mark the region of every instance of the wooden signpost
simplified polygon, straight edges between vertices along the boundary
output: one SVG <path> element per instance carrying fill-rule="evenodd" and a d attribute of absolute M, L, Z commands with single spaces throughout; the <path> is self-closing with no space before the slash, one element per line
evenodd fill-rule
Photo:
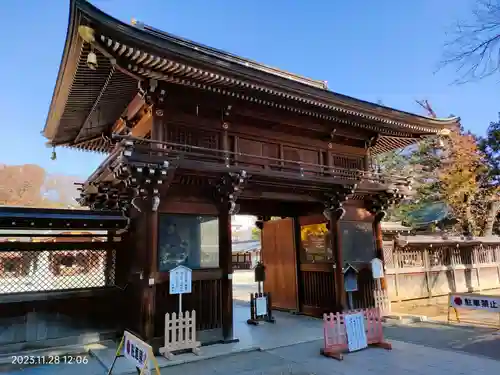
<path fill-rule="evenodd" d="M 357 278 L 358 270 L 353 266 L 348 263 L 347 264 L 343 271 L 344 275 L 344 288 L 348 295 L 348 307 L 350 310 L 354 309 L 353 296 L 353 292 L 358 291 L 358 285 Z"/>
<path fill-rule="evenodd" d="M 170 289 L 169 287 L 170 294 L 177 294 L 179 297 L 179 314 L 183 313 L 182 312 L 182 294 L 188 294 L 192 292 L 192 270 L 189 268 L 181 265 L 176 267 L 169 272 L 170 278 Z"/>
<path fill-rule="evenodd" d="M 117 350 L 111 366 L 107 374 L 111 375 L 117 359 L 121 354 L 123 348 L 123 357 L 134 365 L 140 375 L 147 375 L 151 374 L 151 364 L 153 365 L 156 373 L 156 375 L 160 375 L 159 365 L 153 353 L 152 347 L 134 335 L 129 332 L 125 331 Z"/>
<path fill-rule="evenodd" d="M 165 323 L 164 346 L 159 349 L 160 353 L 167 359 L 172 360 L 176 351 L 191 350 L 194 354 L 198 355 L 201 344 L 196 339 L 196 310 L 183 312 L 182 301 L 182 295 L 192 293 L 192 271 L 190 268 L 180 265 L 171 270 L 169 274 L 170 278 L 169 294 L 178 294 L 179 300 L 178 313 L 165 313 Z"/>
<path fill-rule="evenodd" d="M 254 325 L 258 325 L 260 321 L 275 323 L 274 317 L 272 316 L 271 297 L 270 293 L 262 293 L 262 284 L 265 280 L 265 267 L 260 261 L 256 266 L 254 270 L 255 278 L 255 282 L 257 282 L 258 288 L 258 293 L 250 293 L 250 319 L 247 320 L 247 324 Z"/>

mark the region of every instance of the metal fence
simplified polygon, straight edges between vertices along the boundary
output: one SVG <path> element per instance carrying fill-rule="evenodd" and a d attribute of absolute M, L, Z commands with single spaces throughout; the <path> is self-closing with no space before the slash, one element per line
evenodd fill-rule
<path fill-rule="evenodd" d="M 0 243 L 0 296 L 18 293 L 29 293 L 89 289 L 115 286 L 116 271 L 117 243 L 111 242 L 97 242 L 90 240 L 74 242 L 16 242 Z"/>
<path fill-rule="evenodd" d="M 0 252 L 0 294 L 47 291 L 56 291 L 80 289 L 95 288 L 115 285 L 115 275 L 116 250 L 58 250 L 56 251 L 18 251 Z"/>

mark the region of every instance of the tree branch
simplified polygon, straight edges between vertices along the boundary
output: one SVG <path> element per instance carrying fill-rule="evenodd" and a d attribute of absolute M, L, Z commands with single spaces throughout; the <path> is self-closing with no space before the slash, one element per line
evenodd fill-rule
<path fill-rule="evenodd" d="M 451 34 L 450 40 L 445 44 L 444 49 L 443 57 L 438 67 L 438 70 L 451 65 L 455 66 L 457 72 L 461 76 L 453 83 L 463 83 L 484 78 L 498 72 L 500 65 L 500 0 L 478 0 L 475 8 L 472 13 L 472 20 L 465 22 L 458 22 L 454 30 Z"/>

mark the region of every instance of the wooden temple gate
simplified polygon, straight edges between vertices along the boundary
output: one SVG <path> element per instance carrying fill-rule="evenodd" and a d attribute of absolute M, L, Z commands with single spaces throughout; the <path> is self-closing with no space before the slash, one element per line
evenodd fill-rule
<path fill-rule="evenodd" d="M 14 352 L 22 349 L 73 344 L 97 341 L 115 336 L 117 331 L 123 329 L 125 322 L 121 320 L 123 308 L 123 292 L 126 288 L 126 249 L 122 249 L 121 236 L 115 233 L 126 228 L 127 219 L 115 213 L 109 213 L 78 210 L 40 209 L 13 207 L 0 207 L 0 228 L 3 232 L 4 240 L 0 241 L 0 345 L 1 352 Z"/>
<path fill-rule="evenodd" d="M 282 310 L 295 311 L 314 316 L 322 316 L 323 313 L 342 310 L 336 288 L 338 277 L 335 271 L 336 267 L 327 220 L 323 215 L 311 215 L 300 217 L 266 221 L 263 226 L 262 258 L 269 276 L 264 284 L 264 290 L 273 294 L 273 307 Z M 358 280 L 359 290 L 353 293 L 355 308 L 369 308 L 374 306 L 373 291 L 375 287 L 369 264 L 370 260 L 380 254 L 376 247 L 376 230 L 372 230 L 373 218 L 362 210 L 356 210 L 354 205 L 345 204 L 346 214 L 340 223 L 340 235 L 343 240 L 340 245 L 344 262 L 354 265 L 359 271 Z M 356 251 L 357 247 L 363 251 Z"/>
<path fill-rule="evenodd" d="M 425 136 L 438 134 L 444 127 L 457 124 L 457 119 L 428 119 L 329 92 L 325 83 L 279 70 L 183 39 L 142 24 L 127 25 L 105 14 L 85 1 L 72 0 L 66 46 L 44 133 L 51 145 L 107 153 L 108 157 L 82 186 L 81 204 L 92 209 L 120 212 L 130 220 L 127 240 L 130 284 L 126 292 L 129 326 L 157 349 L 162 343 L 165 313 L 177 311 L 177 299 L 169 295 L 169 270 L 181 263 L 193 269 L 193 293 L 185 297 L 184 308 L 197 311 L 197 327 L 201 342 L 225 342 L 233 340 L 231 216 L 238 213 L 260 215 L 259 227 L 271 216 L 295 218 L 275 225 L 289 229 L 310 215 L 328 218 L 329 257 L 326 262 L 299 261 L 290 250 L 296 239 L 292 235 L 275 242 L 276 254 L 268 253 L 268 287 L 276 289 L 274 301 L 285 308 L 300 309 L 299 303 L 314 313 L 327 309 L 342 309 L 345 305 L 343 278 L 343 255 L 340 231 L 350 231 L 341 218 L 368 217 L 370 236 L 374 227 L 377 239 L 374 253 L 381 255 L 380 220 L 386 207 L 404 197 L 411 181 L 370 171 L 370 156 L 414 143 Z M 358 245 L 352 245 L 355 261 L 363 262 L 371 253 Z M 294 263 L 301 273 L 294 283 L 288 279 L 288 270 Z M 264 245 L 271 240 L 264 229 Z"/>

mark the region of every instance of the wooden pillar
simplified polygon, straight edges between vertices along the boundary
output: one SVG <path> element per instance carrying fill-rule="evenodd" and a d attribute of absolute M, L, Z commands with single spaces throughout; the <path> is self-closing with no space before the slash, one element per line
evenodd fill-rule
<path fill-rule="evenodd" d="M 157 277 L 158 269 L 158 225 L 159 221 L 158 212 L 153 210 L 153 194 L 150 194 L 150 198 L 145 201 L 145 209 L 142 214 L 146 233 L 145 249 L 138 249 L 145 252 L 143 272 L 142 303 L 142 330 L 144 338 L 147 342 L 152 343 L 155 333 L 156 288 L 155 281 Z M 153 116 L 151 134 L 151 140 L 160 140 L 163 133 L 163 110 L 153 110 Z"/>
<path fill-rule="evenodd" d="M 230 149 L 230 144 L 228 131 L 229 127 L 229 123 L 228 122 L 224 122 L 222 123 L 222 127 L 221 140 L 220 138 L 222 148 L 224 152 L 224 161 L 226 166 L 230 166 L 230 153 L 229 155 Z"/>
<path fill-rule="evenodd" d="M 219 265 L 222 270 L 222 328 L 224 341 L 229 341 L 233 340 L 233 314 L 232 271 L 232 255 L 231 216 L 229 213 L 229 203 L 225 198 L 224 200 L 219 213 Z"/>
<path fill-rule="evenodd" d="M 364 157 L 364 169 L 365 171 L 369 171 L 370 169 L 371 155 L 370 148 L 367 148 L 366 153 Z"/>
<path fill-rule="evenodd" d="M 384 215 L 381 213 L 377 213 L 375 216 L 372 226 L 373 230 L 375 247 L 376 253 L 376 257 L 384 261 L 383 242 L 383 238 L 381 225 L 381 221 Z"/>
<path fill-rule="evenodd" d="M 340 220 L 341 214 L 340 210 L 330 211 L 330 219 L 329 224 L 332 243 L 332 249 L 334 253 L 335 265 L 335 271 L 336 301 L 339 308 L 343 310 L 346 306 L 346 294 L 344 288 L 343 260 L 342 247 L 342 237 L 340 227 Z"/>
<path fill-rule="evenodd" d="M 382 219 L 385 215 L 385 211 L 380 211 L 375 214 L 373 224 L 372 224 L 374 239 L 375 249 L 375 253 L 377 258 L 381 259 L 385 266 L 384 252 L 383 249 L 383 238 L 381 224 Z M 386 290 L 386 285 L 385 278 L 381 278 L 381 288 Z"/>

